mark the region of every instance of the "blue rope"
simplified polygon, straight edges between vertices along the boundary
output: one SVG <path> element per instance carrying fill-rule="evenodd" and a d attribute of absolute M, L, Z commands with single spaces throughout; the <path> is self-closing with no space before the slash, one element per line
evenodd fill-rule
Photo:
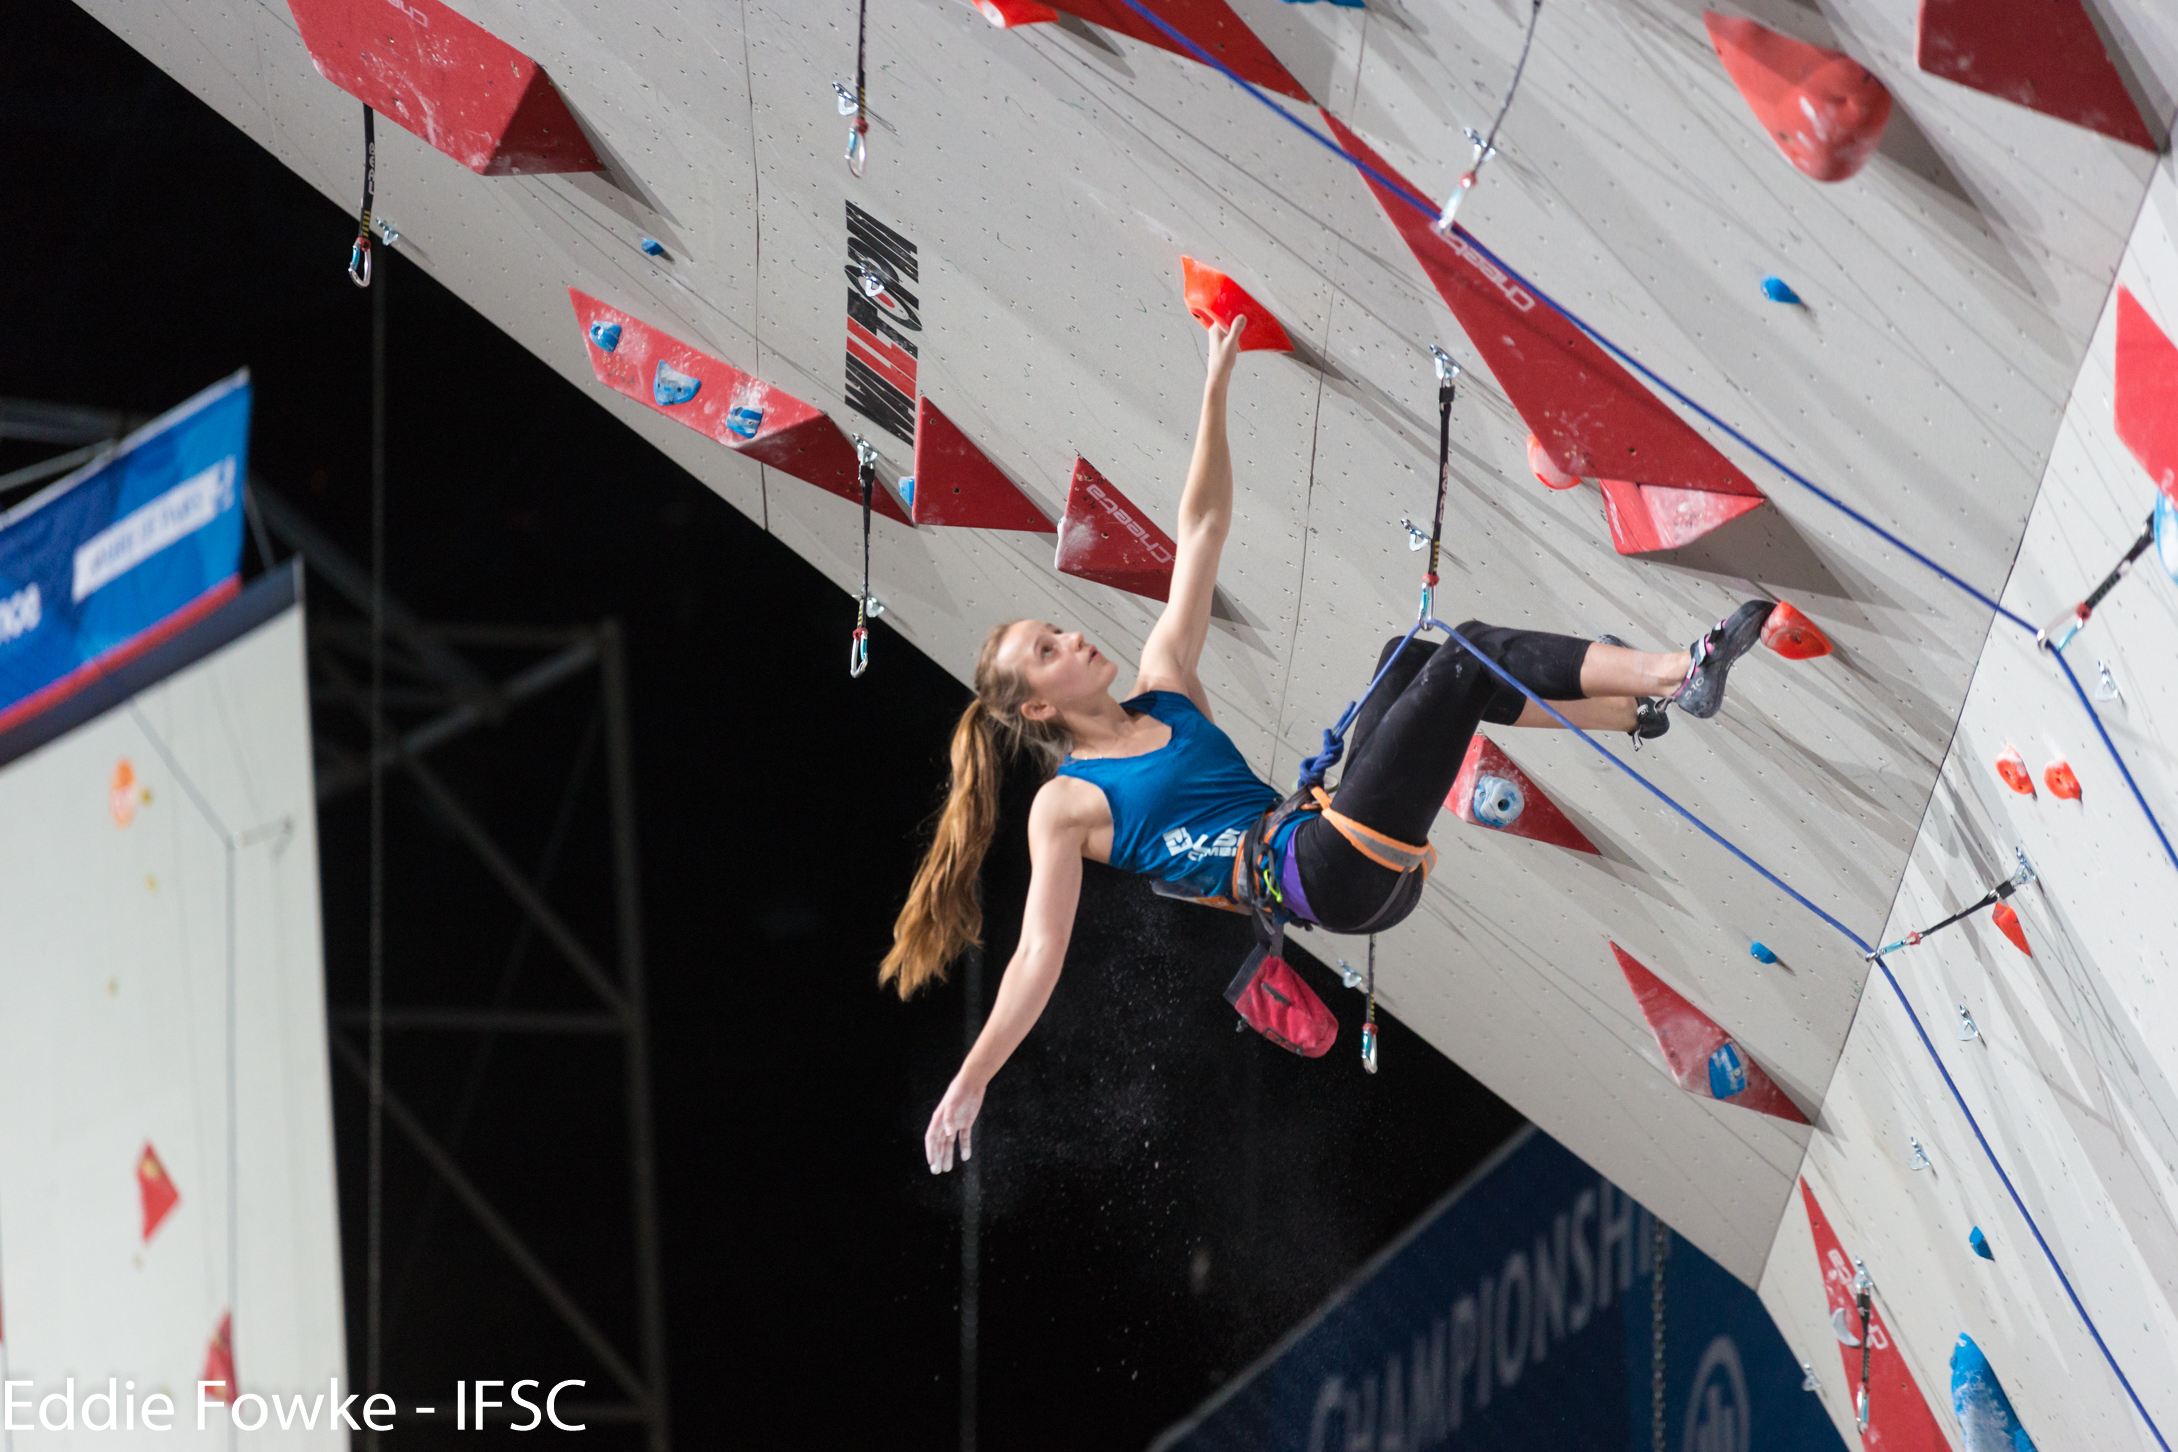
<path fill-rule="evenodd" d="M 1462 228 L 1460 232 L 1470 246 L 1640 376 L 1775 468 L 1778 472 L 2004 618 L 2033 635 L 2037 627 L 1818 485 L 1666 380 L 1554 298 Z M 1346 151 L 1333 139 L 1299 119 L 1138 0 L 1122 1 L 1203 64 L 1218 70 L 1274 114 L 1434 221 L 1439 214 L 1437 206 L 1402 182 Z M 2076 680 L 2073 686 L 2103 742 L 2163 845 L 2174 869 L 2178 869 L 2178 852 L 2140 791 L 2090 699 L 2079 692 Z"/>

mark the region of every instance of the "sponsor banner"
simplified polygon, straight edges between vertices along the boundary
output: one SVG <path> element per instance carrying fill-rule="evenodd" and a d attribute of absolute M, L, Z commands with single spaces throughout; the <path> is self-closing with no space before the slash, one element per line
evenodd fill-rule
<path fill-rule="evenodd" d="M 903 283 L 920 281 L 917 249 L 913 243 L 849 201 L 846 205 L 848 241 L 848 318 L 845 363 L 845 403 L 911 447 L 914 442 L 919 346 L 914 335 L 923 331 L 918 299 Z M 871 272 L 887 281 L 882 293 L 869 297 L 863 281 Z"/>
<path fill-rule="evenodd" d="M 1652 1447 L 1655 1221 L 1644 1208 L 1545 1134 L 1529 1128 L 1256 1365 L 1156 1443 L 1154 1452 L 1427 1452 L 1431 1449 L 1582 1449 L 1586 1452 L 1645 1452 Z M 1687 1242 L 1670 1234 L 1663 1275 L 1664 1448 L 1683 1452 L 1845 1452 L 1838 1434 L 1756 1295 Z"/>
<path fill-rule="evenodd" d="M 246 370 L 222 381 L 128 437 L 115 450 L 0 517 L 0 732 L 60 700 L 214 608 L 237 590 L 242 538 L 241 490 L 246 477 L 250 387 Z"/>

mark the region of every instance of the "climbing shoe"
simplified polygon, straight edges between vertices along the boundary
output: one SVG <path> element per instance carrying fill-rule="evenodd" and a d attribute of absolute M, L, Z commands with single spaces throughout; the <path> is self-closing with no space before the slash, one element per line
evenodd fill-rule
<path fill-rule="evenodd" d="M 1692 663 L 1685 678 L 1669 700 L 1671 705 L 1697 718 L 1712 718 L 1721 706 L 1728 673 L 1735 662 L 1758 642 L 1763 627 L 1776 605 L 1771 600 L 1748 601 L 1697 640 L 1689 649 Z"/>
<path fill-rule="evenodd" d="M 1661 737 L 1670 727 L 1665 701 L 1654 697 L 1636 697 L 1636 723 L 1628 733 L 1638 751 L 1641 742 Z M 1625 641 L 1613 635 L 1606 634 L 1597 637 L 1595 642 L 1623 649 L 1632 649 Z"/>

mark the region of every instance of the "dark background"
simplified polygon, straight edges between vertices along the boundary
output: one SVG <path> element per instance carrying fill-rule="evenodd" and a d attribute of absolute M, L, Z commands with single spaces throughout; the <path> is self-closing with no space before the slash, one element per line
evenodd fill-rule
<path fill-rule="evenodd" d="M 380 250 L 388 313 L 388 590 L 428 620 L 578 626 L 616 616 L 629 642 L 675 1432 L 680 1445 L 957 1446 L 960 1181 L 926 1173 L 919 1133 L 963 1046 L 959 982 L 906 1006 L 875 989 L 874 972 L 942 785 L 945 742 L 966 692 L 880 625 L 870 675 L 851 683 L 842 669 L 851 599 L 426 277 Z M 1044 1022 L 994 1086 L 983 1122 L 982 1447 L 1138 1447 L 1254 1358 L 1517 1126 L 1511 1110 L 1394 1022 L 1375 1079 L 1355 1059 L 1361 1001 L 1322 972 L 1314 980 L 1345 1025 L 1329 1058 L 1303 1062 L 1234 1027 L 1219 993 L 1249 941 L 1239 920 L 1154 900 L 1139 884 L 1092 866 L 1068 968 Z M 13 0 L 0 24 L 0 394 L 155 413 L 244 364 L 256 381 L 253 471 L 360 560 L 369 553 L 369 301 L 343 275 L 354 220 L 63 0 Z M 620 1346 L 636 1345 L 615 1041 L 392 1035 L 388 1077 Z M 602 1377 L 589 1357 L 396 1136 L 388 1135 L 385 1382 L 405 1408 L 468 1377 Z M 387 783 L 386 943 L 389 1002 L 589 1008 L 573 978 L 397 773 Z M 614 942 L 593 692 L 569 687 L 434 756 L 435 766 L 600 955 Z M 320 821 L 329 999 L 365 1001 L 368 799 L 354 792 L 324 804 Z M 334 1085 L 352 1369 L 363 1372 L 365 1100 L 337 1066 Z M 1025 881 L 1022 774 L 986 878 L 993 989 Z M 326 742 L 360 739 L 352 710 L 321 699 L 316 728 Z M 312 579 L 312 631 L 350 616 Z M 239 1379 L 250 1382 L 247 1324 L 237 1327 Z M 0 445 L 0 472 L 40 454 Z"/>

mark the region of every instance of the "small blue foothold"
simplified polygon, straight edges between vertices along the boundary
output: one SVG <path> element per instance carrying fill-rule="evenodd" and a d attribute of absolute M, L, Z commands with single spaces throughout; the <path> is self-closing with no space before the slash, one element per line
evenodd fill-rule
<path fill-rule="evenodd" d="M 622 335 L 621 324 L 598 322 L 591 325 L 588 335 L 591 342 L 602 351 L 610 353 L 616 350 Z"/>
<path fill-rule="evenodd" d="M 652 238 L 642 237 L 639 243 L 640 250 L 646 255 L 653 257 L 661 257 L 665 255 L 666 250 L 663 244 Z"/>
<path fill-rule="evenodd" d="M 900 476 L 898 483 L 898 491 L 904 502 L 912 508 L 915 490 L 915 480 L 913 476 Z"/>
<path fill-rule="evenodd" d="M 743 439 L 753 439 L 761 427 L 765 414 L 764 409 L 747 406 L 739 406 L 730 410 L 727 420 L 729 431 Z"/>
<path fill-rule="evenodd" d="M 1750 955 L 1759 962 L 1768 965 L 1774 965 L 1779 961 L 1776 952 L 1759 941 L 1755 941 L 1750 944 Z"/>
<path fill-rule="evenodd" d="M 1472 809 L 1479 824 L 1500 830 L 1513 825 L 1524 812 L 1525 802 L 1521 788 L 1511 780 L 1493 775 L 1482 775 L 1477 778 L 1472 800 Z"/>
<path fill-rule="evenodd" d="M 653 388 L 654 399 L 660 407 L 665 407 L 685 403 L 696 395 L 702 385 L 700 380 L 685 374 L 661 360 L 656 366 Z"/>
<path fill-rule="evenodd" d="M 1976 1225 L 1970 1230 L 1969 1243 L 1976 1254 L 1982 1258 L 1993 1261 L 1994 1255 L 1982 1230 Z"/>
<path fill-rule="evenodd" d="M 1761 284 L 1761 288 L 1766 298 L 1777 303 L 1791 305 L 1802 305 L 1802 300 L 1792 287 L 1775 275 L 1763 277 Z"/>
<path fill-rule="evenodd" d="M 1748 1078 L 1744 1063 L 1735 1045 L 1727 1040 L 1709 1056 L 1708 1071 L 1711 1094 L 1718 1099 L 1730 1099 L 1747 1088 Z"/>

